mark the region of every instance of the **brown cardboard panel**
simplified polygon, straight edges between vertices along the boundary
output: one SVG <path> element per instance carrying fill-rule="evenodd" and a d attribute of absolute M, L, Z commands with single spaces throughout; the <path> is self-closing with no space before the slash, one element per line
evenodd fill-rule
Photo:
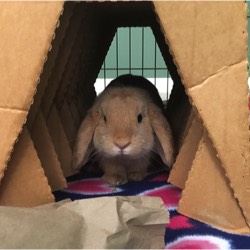
<path fill-rule="evenodd" d="M 84 16 L 85 16 L 81 29 L 84 34 L 83 39 L 81 43 L 80 54 L 78 50 L 78 62 L 74 66 L 70 84 L 67 89 L 68 92 L 64 91 L 66 99 L 70 106 L 73 101 L 75 106 L 78 110 L 82 120 L 85 115 L 87 110 L 91 106 L 96 95 L 94 87 L 94 83 L 104 60 L 109 47 L 111 43 L 114 36 L 116 29 L 116 25 L 112 24 L 107 25 L 105 19 L 105 14 L 99 10 L 102 5 L 99 5 L 99 9 L 95 3 L 92 9 L 88 4 L 88 8 L 86 8 Z M 86 46 L 88 50 L 84 49 Z"/>
<path fill-rule="evenodd" d="M 196 117 L 192 119 L 192 123 L 181 147 L 178 155 L 171 171 L 168 181 L 174 185 L 182 189 L 186 188 L 185 187 L 185 184 L 188 178 L 188 175 L 192 167 L 193 161 L 195 157 L 196 152 L 198 148 L 199 143 L 203 135 L 203 128 L 201 123 L 197 116 Z"/>
<path fill-rule="evenodd" d="M 218 156 L 222 162 L 222 165 L 226 172 L 226 174 L 230 180 L 230 184 L 234 191 L 235 197 L 239 200 L 239 204 L 250 226 L 250 172 L 249 151 L 250 147 L 248 125 L 247 121 L 248 117 L 248 105 L 247 70 L 247 62 L 243 62 L 224 69 L 217 74 L 209 78 L 200 86 L 194 87 L 190 89 L 190 92 L 202 118 L 205 126 L 209 130 L 209 135 L 216 149 Z"/>
<path fill-rule="evenodd" d="M 6 109 L 0 108 L 0 125 L 1 123 L 0 132 L 0 153 L 1 151 L 0 158 L 0 180 L 3 178 L 5 169 L 6 169 L 8 161 L 12 152 L 13 145 L 14 145 L 17 138 L 21 130 L 21 125 L 24 124 L 27 115 L 27 111 L 18 110 Z"/>
<path fill-rule="evenodd" d="M 82 32 L 78 32 L 78 36 L 77 36 L 72 49 L 67 63 L 58 87 L 55 98 L 55 104 L 61 118 L 61 121 L 70 144 L 71 146 L 75 138 L 76 133 L 75 131 L 79 125 L 79 117 L 76 122 L 74 119 L 75 118 L 71 113 L 69 107 L 69 103 L 67 101 L 69 95 L 73 95 L 75 93 L 71 93 L 70 88 L 72 89 L 74 84 L 73 78 L 74 78 L 76 68 L 80 66 L 80 57 L 84 49 L 84 45 L 83 41 L 84 35 L 87 36 L 83 31 L 81 25 L 80 31 Z M 78 95 L 74 97 L 78 99 L 79 91 Z M 84 99 L 81 99 L 83 103 Z M 87 39 L 87 37 L 84 38 Z"/>
<path fill-rule="evenodd" d="M 60 163 L 57 156 L 54 146 L 41 111 L 37 113 L 37 115 L 32 127 L 31 134 L 34 145 L 36 149 L 43 168 L 48 179 L 48 182 L 53 192 L 54 191 L 55 191 L 66 187 L 67 185 L 65 178 L 64 178 Z"/>
<path fill-rule="evenodd" d="M 81 120 L 83 119 L 85 115 L 87 110 L 91 105 L 96 96 L 96 93 L 94 89 L 94 80 L 90 79 L 87 75 L 90 73 L 84 71 L 87 69 L 82 69 L 84 64 L 88 69 L 90 67 L 85 64 L 85 63 L 80 60 L 78 61 L 79 66 L 76 66 L 74 71 L 74 75 L 71 80 L 71 83 L 65 96 L 65 100 L 64 101 L 68 102 L 69 106 L 71 106 L 75 107 L 78 114 Z M 86 60 L 89 58 L 86 54 L 85 56 Z M 77 122 L 78 126 L 80 125 Z M 93 64 L 92 67 L 94 68 Z M 91 71 L 91 69 L 88 70 Z"/>
<path fill-rule="evenodd" d="M 180 147 L 182 146 L 187 135 L 191 127 L 194 120 L 195 119 L 199 119 L 195 113 L 194 109 L 195 108 L 191 109 L 190 113 L 187 119 L 187 121 L 183 130 L 180 137 L 180 144 L 179 142 Z"/>
<path fill-rule="evenodd" d="M 60 50 L 61 45 L 71 18 L 75 5 L 75 3 L 71 2 L 69 2 L 64 5 L 63 13 L 60 17 L 59 22 L 59 28 L 58 26 L 55 32 L 55 37 L 52 42 L 50 51 L 48 53 L 46 62 L 44 66 L 42 74 L 41 74 L 39 83 L 37 87 L 37 91 L 35 96 L 34 97 L 34 101 L 29 112 L 28 117 L 27 125 L 30 129 L 31 128 L 36 116 L 37 112 L 39 112 L 40 108 L 41 100 L 45 91 L 46 87 L 47 87 L 49 78 L 52 72 L 52 70 L 55 64 L 56 59 Z"/>
<path fill-rule="evenodd" d="M 0 68 L 0 110 L 1 130 L 0 128 L 1 141 L 0 145 L 1 155 L 0 165 L 1 173 L 1 179 L 7 162 L 10 156 L 13 145 L 19 134 L 26 119 L 27 111 L 31 105 L 38 81 L 57 23 L 63 4 L 62 2 L 0 2 L 0 23 L 5 24 L 0 26 L 0 45 L 1 49 Z"/>
<path fill-rule="evenodd" d="M 75 173 L 72 168 L 71 170 L 72 151 L 69 144 L 62 125 L 61 122 L 59 115 L 55 106 L 53 105 L 51 109 L 50 113 L 48 117 L 47 124 L 49 131 L 51 137 L 57 153 L 59 161 L 60 161 L 63 172 L 65 177 L 75 174 Z"/>
<path fill-rule="evenodd" d="M 250 197 L 249 192 L 250 188 L 249 135 L 246 124 L 247 118 L 247 36 L 246 4 L 242 1 L 236 2 L 154 2 L 155 7 L 163 30 L 179 72 L 188 93 L 197 109 L 199 115 L 202 119 L 214 146 L 217 154 L 221 161 L 230 184 L 233 189 L 235 197 L 239 200 L 239 204 L 248 223 L 250 226 Z"/>
<path fill-rule="evenodd" d="M 96 1 L 92 1 L 90 6 L 96 8 L 96 13 L 99 17 L 99 15 L 103 15 L 103 20 L 107 23 L 104 25 L 111 25 L 111 27 L 114 23 L 117 27 L 142 26 L 151 26 L 154 17 L 154 13 L 152 10 L 151 1 L 118 1 L 114 2 L 110 1 L 104 1 L 101 3 Z"/>
<path fill-rule="evenodd" d="M 73 149 L 74 143 L 75 138 L 77 133 L 77 128 L 75 123 L 73 119 L 73 117 L 67 102 L 64 102 L 64 103 L 60 111 L 59 115 L 62 122 L 63 127 L 68 141 L 71 148 Z"/>
<path fill-rule="evenodd" d="M 215 74 L 223 68 L 230 65 L 246 60 L 247 46 L 247 33 L 246 6 L 244 1 L 182 1 L 155 1 L 154 4 L 156 10 L 171 51 L 180 74 L 186 86 L 190 87 L 201 84 L 208 77 Z"/>
<path fill-rule="evenodd" d="M 184 189 L 182 193 L 182 197 L 179 203 L 178 211 L 183 214 L 198 220 L 235 233 L 243 233 L 250 234 L 250 229 L 246 222 L 241 209 L 236 199 L 235 199 L 233 190 L 230 188 L 229 181 L 226 177 L 225 172 L 221 166 L 219 159 L 216 156 L 216 152 L 212 146 L 210 139 L 205 134 L 199 143 L 199 147 L 194 160 L 193 165 Z"/>
<path fill-rule="evenodd" d="M 86 113 L 86 111 L 90 108 L 94 101 L 96 96 L 95 88 L 94 87 L 95 77 L 97 77 L 98 73 L 98 71 L 94 70 L 95 66 L 94 64 L 86 66 L 86 70 L 84 67 L 82 69 L 76 67 L 77 69 L 74 74 L 76 75 L 72 78 L 71 84 L 68 89 L 67 95 L 65 97 L 65 101 L 67 101 L 69 105 L 76 108 L 78 113 L 81 120 L 85 117 Z M 82 62 L 80 60 L 79 65 L 83 66 L 82 65 Z M 78 126 L 80 125 L 77 122 Z M 96 56 L 94 55 L 92 54 L 92 56 Z M 86 59 L 88 58 L 86 55 Z"/>
<path fill-rule="evenodd" d="M 117 12 L 122 11 L 121 3 L 118 4 L 110 3 L 99 4 L 95 3 L 91 3 L 86 10 L 90 13 L 85 17 L 86 21 L 83 24 L 82 28 L 85 32 L 83 43 L 83 46 L 88 48 L 88 50 L 82 49 L 81 55 L 79 58 L 79 67 L 75 67 L 74 75 L 72 79 L 72 83 L 69 87 L 67 98 L 68 102 L 74 101 L 76 106 L 80 110 L 81 119 L 85 116 L 87 110 L 92 104 L 96 94 L 93 86 L 95 81 L 112 41 L 118 26 L 118 22 Z M 77 92 L 77 97 L 74 96 Z M 110 10 L 114 10 L 111 13 Z"/>
<path fill-rule="evenodd" d="M 64 70 L 63 75 L 58 86 L 58 88 L 55 99 L 56 101 L 56 105 L 59 110 L 61 106 L 62 106 L 66 96 L 69 88 L 72 83 L 73 85 L 72 78 L 74 77 L 76 68 L 81 66 L 79 61 L 81 56 L 84 49 L 84 36 L 86 40 L 87 38 L 85 32 L 80 32 L 81 29 L 82 30 L 82 24 L 77 36 L 73 45 L 68 61 Z"/>
<path fill-rule="evenodd" d="M 96 92 L 94 86 L 93 81 L 87 82 L 86 87 L 84 84 L 86 81 L 86 79 L 82 79 L 84 80 L 78 82 L 77 90 L 79 91 L 79 95 L 74 95 L 74 99 L 73 97 L 71 101 L 68 102 L 72 105 L 73 102 L 73 107 L 74 105 L 77 109 L 80 116 L 81 120 L 85 117 L 87 111 L 92 105 L 96 97 Z"/>
<path fill-rule="evenodd" d="M 74 43 L 78 33 L 80 32 L 80 26 L 83 16 L 84 15 L 81 15 L 82 8 L 80 4 L 79 7 L 76 7 L 73 14 L 69 25 L 66 31 L 66 36 L 65 36 L 60 48 L 60 52 L 57 57 L 56 62 L 54 66 L 48 82 L 49 83 L 45 91 L 44 97 L 41 104 L 42 110 L 44 114 L 45 117 L 47 117 L 49 113 L 58 88 L 59 83 L 63 73 Z"/>
<path fill-rule="evenodd" d="M 0 86 L 1 92 L 0 107 L 28 110 L 33 98 L 36 88 L 38 79 L 40 75 L 56 26 L 63 4 L 62 2 L 0 2 L 0 23 L 5 25 L 0 26 L 0 46 L 1 50 L 0 67 Z"/>
<path fill-rule="evenodd" d="M 19 139 L 15 146 L 14 152 L 10 161 L 4 177 L 1 183 L 0 192 L 0 205 L 31 207 L 53 202 L 54 198 L 49 187 L 47 179 L 44 174 L 42 167 L 27 129 L 24 128 L 23 132 L 19 137 Z"/>
<path fill-rule="evenodd" d="M 182 143 L 183 138 L 185 138 L 186 134 L 186 129 L 189 124 L 188 124 L 191 111 L 192 107 L 190 103 L 189 98 L 185 91 L 185 88 L 182 82 L 180 75 L 178 74 L 178 70 L 174 62 L 173 57 L 169 51 L 169 47 L 165 40 L 164 31 L 163 33 L 160 26 L 157 21 L 157 17 L 155 15 L 153 19 L 154 21 L 151 27 L 156 40 L 168 69 L 169 72 L 174 83 L 170 96 L 167 103 L 166 114 L 168 120 L 172 129 L 173 135 L 175 140 L 176 148 L 177 152 L 178 152 Z"/>
<path fill-rule="evenodd" d="M 80 125 L 82 120 L 81 113 L 80 115 L 79 109 L 75 103 L 76 102 L 72 102 L 69 104 L 69 108 L 73 118 L 75 125 L 76 123 L 76 125 L 78 129 Z"/>

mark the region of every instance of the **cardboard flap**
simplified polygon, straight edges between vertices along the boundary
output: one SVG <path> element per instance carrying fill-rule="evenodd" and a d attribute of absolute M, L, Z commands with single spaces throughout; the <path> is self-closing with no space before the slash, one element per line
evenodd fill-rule
<path fill-rule="evenodd" d="M 63 7 L 63 2 L 0 2 L 0 23 L 5 25 L 0 26 L 0 45 L 1 49 L 0 66 L 0 87 L 1 91 L 0 96 L 0 119 L 1 127 L 0 134 L 1 138 L 0 147 L 1 152 L 0 165 L 1 179 L 4 170 L 9 159 L 15 142 L 26 120 L 27 114 L 33 99 L 42 69 L 47 56 L 57 23 Z"/>
<path fill-rule="evenodd" d="M 47 124 L 49 131 L 51 137 L 60 162 L 65 177 L 75 174 L 74 170 L 71 167 L 72 155 L 72 151 L 69 144 L 65 133 L 59 116 L 57 110 L 53 104 L 51 111 L 48 117 Z"/>
<path fill-rule="evenodd" d="M 249 193 L 250 187 L 250 170 L 249 151 L 250 147 L 248 125 L 247 120 L 248 116 L 247 101 L 247 76 L 247 63 L 244 62 L 224 69 L 216 75 L 211 77 L 205 81 L 202 85 L 192 88 L 190 92 L 202 118 L 212 140 L 212 142 L 216 149 L 216 153 L 220 159 L 223 167 L 233 189 L 235 197 L 239 200 L 239 203 L 250 226 L 250 197 Z"/>
<path fill-rule="evenodd" d="M 196 152 L 198 148 L 199 143 L 203 135 L 203 128 L 199 118 L 194 116 L 193 111 L 191 115 L 193 119 L 190 127 L 185 138 L 181 147 L 178 155 L 170 173 L 168 181 L 174 185 L 182 189 L 186 188 L 185 187 L 185 184 L 188 178 L 189 173 L 192 167 L 193 161 L 195 157 Z"/>
<path fill-rule="evenodd" d="M 187 87 L 191 87 L 200 84 L 208 77 L 215 74 L 223 68 L 246 60 L 247 52 L 247 28 L 246 11 L 247 7 L 244 1 L 209 1 L 170 1 L 166 2 L 162 1 L 155 1 L 154 5 L 167 41 L 182 79 Z"/>
<path fill-rule="evenodd" d="M 59 21 L 59 25 L 55 31 L 55 36 L 52 42 L 51 47 L 48 53 L 46 62 L 44 66 L 43 71 L 40 77 L 40 81 L 37 87 L 37 91 L 35 96 L 34 97 L 34 101 L 29 112 L 27 124 L 29 128 L 31 128 L 37 114 L 40 110 L 40 104 L 46 88 L 48 84 L 49 79 L 53 69 L 56 62 L 56 59 L 60 51 L 61 45 L 66 34 L 66 31 L 68 27 L 75 5 L 75 3 L 71 2 L 64 5 L 63 13 L 60 17 Z"/>
<path fill-rule="evenodd" d="M 59 160 L 57 155 L 51 138 L 44 118 L 41 111 L 37 114 L 31 133 L 32 138 L 43 168 L 48 179 L 48 182 L 53 192 L 54 191 L 59 190 L 67 186 L 66 180 L 64 177 Z"/>
<path fill-rule="evenodd" d="M 0 30 L 1 37 L 0 42 L 1 53 L 0 62 L 0 87 L 1 91 L 0 106 L 1 107 L 15 108 L 23 110 L 28 110 L 33 98 L 41 71 L 48 52 L 55 29 L 63 6 L 63 2 L 0 2 L 0 23 L 5 25 L 1 25 Z"/>
<path fill-rule="evenodd" d="M 39 159 L 36 152 L 32 141 L 28 132 L 25 127 L 23 131 L 19 138 L 19 139 L 15 146 L 14 152 L 10 161 L 4 177 L 1 183 L 0 192 L 0 205 L 17 206 L 31 207 L 53 202 L 54 198 L 52 194 Z"/>
<path fill-rule="evenodd" d="M 187 216 L 231 232 L 238 233 L 243 233 L 250 234 L 250 229 L 246 223 L 245 218 L 239 205 L 229 184 L 229 182 L 225 175 L 225 172 L 221 166 L 220 162 L 216 156 L 216 152 L 212 146 L 212 143 L 205 133 L 200 141 L 198 149 L 187 181 L 185 185 L 185 188 L 182 193 L 182 197 L 179 203 L 178 211 Z"/>
<path fill-rule="evenodd" d="M 60 82 L 62 76 L 66 65 L 68 61 L 71 51 L 78 33 L 80 32 L 80 28 L 83 17 L 81 13 L 83 9 L 80 4 L 79 8 L 75 8 L 74 13 L 71 18 L 68 26 L 66 32 L 66 34 L 62 43 L 60 47 L 60 50 L 57 56 L 52 72 L 48 81 L 48 83 L 41 105 L 45 118 L 48 116 L 50 109 L 53 104 L 54 99 Z"/>
<path fill-rule="evenodd" d="M 63 125 L 68 142 L 71 148 L 72 150 L 74 145 L 76 134 L 77 136 L 77 130 L 78 130 L 73 119 L 73 118 L 72 114 L 70 110 L 67 102 L 64 102 L 64 103 L 61 109 L 59 114 L 61 119 L 61 121 L 63 121 L 62 125 Z"/>
<path fill-rule="evenodd" d="M 0 141 L 0 153 L 1 151 L 0 158 L 0 180 L 3 178 L 4 172 L 6 168 L 12 152 L 13 147 L 22 128 L 21 124 L 24 124 L 25 120 L 26 120 L 27 112 L 23 111 L 7 109 L 1 109 L 0 107 L 0 125 L 1 123 L 0 136 L 1 140 Z"/>
<path fill-rule="evenodd" d="M 189 99 L 187 95 L 183 86 L 184 85 L 179 85 L 182 83 L 177 83 L 175 82 L 169 99 L 167 103 L 167 108 L 166 112 L 167 118 L 169 122 L 172 129 L 173 134 L 177 151 L 178 153 L 182 145 L 183 141 L 186 136 L 188 130 L 193 116 L 192 110 L 192 106 L 189 101 Z"/>
<path fill-rule="evenodd" d="M 56 104 L 58 110 L 62 107 L 64 100 L 65 102 L 66 96 L 72 91 L 69 91 L 69 90 L 73 84 L 74 87 L 76 85 L 76 81 L 74 81 L 74 77 L 78 76 L 77 75 L 76 73 L 78 68 L 81 67 L 81 63 L 80 59 L 83 55 L 83 53 L 89 53 L 84 49 L 88 41 L 89 31 L 86 31 L 86 26 L 88 27 L 92 26 L 89 24 L 91 23 L 86 20 L 88 18 L 89 12 L 87 16 L 86 13 L 86 8 L 83 7 L 84 4 L 83 4 L 76 6 L 77 10 L 75 10 L 74 15 L 78 15 L 82 16 L 81 22 L 81 23 L 77 24 L 77 26 L 79 26 L 77 31 L 77 35 L 73 37 L 74 39 L 74 43 L 71 50 L 67 63 L 62 76 L 59 80 L 60 80 L 55 98 Z M 75 18 L 73 19 L 72 17 L 71 24 L 72 26 L 76 26 L 74 22 L 76 22 Z M 70 33 L 66 35 L 72 38 L 72 34 Z M 81 15 L 81 13 L 85 14 Z M 84 17 L 84 21 L 82 20 Z"/>

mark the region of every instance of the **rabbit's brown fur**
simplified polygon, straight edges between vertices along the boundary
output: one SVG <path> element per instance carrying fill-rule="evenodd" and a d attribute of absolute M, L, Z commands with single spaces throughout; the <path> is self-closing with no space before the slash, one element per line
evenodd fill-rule
<path fill-rule="evenodd" d="M 174 149 L 171 129 L 165 117 L 164 117 L 162 108 L 155 104 L 148 91 L 142 87 L 134 87 L 130 82 L 128 86 L 111 86 L 106 88 L 100 96 L 98 96 L 94 104 L 81 124 L 77 137 L 73 157 L 73 166 L 75 169 L 79 168 L 87 161 L 90 154 L 94 149 L 99 156 L 99 163 L 104 172 L 103 180 L 110 184 L 115 185 L 124 183 L 130 180 L 137 181 L 143 179 L 147 174 L 153 151 L 157 151 L 164 163 L 170 167 L 173 163 L 174 159 Z M 129 76 L 129 81 L 133 80 L 136 81 L 145 79 Z"/>

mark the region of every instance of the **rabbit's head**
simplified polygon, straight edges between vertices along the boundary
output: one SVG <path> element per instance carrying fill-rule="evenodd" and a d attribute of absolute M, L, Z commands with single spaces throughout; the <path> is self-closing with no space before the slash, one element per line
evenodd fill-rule
<path fill-rule="evenodd" d="M 157 106 L 150 97 L 147 91 L 142 89 L 128 86 L 130 87 L 112 87 L 106 88 L 101 95 L 98 96 L 94 104 L 86 116 L 81 125 L 77 137 L 73 157 L 73 168 L 78 169 L 86 163 L 90 154 L 94 150 L 103 157 L 111 157 L 124 156 L 130 158 L 135 158 L 146 157 L 152 150 L 156 151 L 161 157 L 164 163 L 170 167 L 173 163 L 174 159 L 174 151 L 172 135 L 170 127 L 163 113 L 162 109 Z"/>
<path fill-rule="evenodd" d="M 147 97 L 143 95 L 143 91 L 133 88 L 108 88 L 96 103 L 99 116 L 99 123 L 93 135 L 93 144 L 97 151 L 109 157 L 123 155 L 134 158 L 142 157 L 154 148 L 154 137 L 153 130 L 150 124 L 147 105 Z"/>

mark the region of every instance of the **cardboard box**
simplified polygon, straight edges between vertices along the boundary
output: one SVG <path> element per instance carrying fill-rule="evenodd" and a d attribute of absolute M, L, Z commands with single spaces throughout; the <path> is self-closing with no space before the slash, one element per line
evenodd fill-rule
<path fill-rule="evenodd" d="M 247 79 L 247 32 L 246 5 L 243 1 L 227 2 L 156 2 L 0 2 L 0 22 L 6 24 L 0 27 L 0 46 L 1 50 L 0 65 L 0 105 L 1 138 L 0 175 L 2 180 L 0 188 L 0 203 L 5 205 L 32 206 L 44 204 L 53 201 L 51 190 L 57 190 L 66 186 L 65 177 L 73 174 L 70 166 L 73 144 L 80 123 L 95 97 L 94 83 L 117 28 L 121 26 L 151 26 L 174 82 L 174 88 L 169 103 L 167 114 L 173 128 L 179 154 L 169 180 L 184 189 L 179 208 L 180 212 L 196 219 L 236 232 L 250 233 L 250 182 L 249 137 L 247 99 L 248 94 Z M 32 165 L 34 169 L 22 170 L 23 178 L 29 178 L 29 182 L 14 188 L 13 180 L 19 179 L 17 169 Z M 222 195 L 225 203 L 233 207 L 233 212 L 226 206 L 218 206 L 220 197 L 216 196 L 217 190 L 223 190 Z M 28 184 L 32 194 L 26 199 L 20 199 L 21 186 L 24 190 Z M 203 186 L 206 197 L 201 197 L 194 191 Z M 37 190 L 42 190 L 41 196 L 34 195 Z M 199 204 L 195 209 L 191 204 Z"/>
<path fill-rule="evenodd" d="M 203 2 L 171 3 L 156 3 L 156 7 L 159 18 L 171 51 L 194 111 L 207 133 L 209 140 L 202 137 L 206 142 L 206 148 L 210 153 L 213 148 L 213 158 L 210 162 L 223 169 L 224 174 L 216 177 L 225 181 L 213 183 L 216 179 L 206 168 L 208 160 L 207 153 L 199 148 L 195 157 L 202 155 L 199 159 L 199 165 L 194 159 L 185 187 L 183 198 L 180 203 L 179 211 L 189 216 L 232 231 L 241 232 L 243 227 L 249 234 L 249 212 L 250 204 L 249 195 L 250 177 L 249 148 L 249 133 L 247 121 L 248 112 L 247 107 L 247 98 L 248 94 L 247 79 L 247 30 L 246 7 L 243 2 Z M 223 194 L 223 200 L 234 199 L 238 207 L 238 212 L 243 218 L 244 226 L 233 224 L 229 226 L 223 223 L 228 220 L 237 216 L 227 205 L 221 209 L 221 215 L 217 215 L 220 201 L 216 195 L 219 190 L 223 190 L 224 183 L 231 193 L 227 198 Z M 193 189 L 188 189 L 189 185 L 195 187 L 196 191 L 205 186 L 209 187 L 206 193 L 207 203 L 202 202 Z M 206 178 L 201 179 L 199 175 L 194 176 L 193 169 L 197 166 L 204 166 L 203 173 L 207 173 Z M 172 18 L 171 12 L 179 11 L 178 17 Z M 180 152 L 183 151 L 190 139 L 186 138 L 186 142 Z M 214 160 L 218 158 L 220 163 Z M 197 203 L 197 208 L 193 205 Z"/>

